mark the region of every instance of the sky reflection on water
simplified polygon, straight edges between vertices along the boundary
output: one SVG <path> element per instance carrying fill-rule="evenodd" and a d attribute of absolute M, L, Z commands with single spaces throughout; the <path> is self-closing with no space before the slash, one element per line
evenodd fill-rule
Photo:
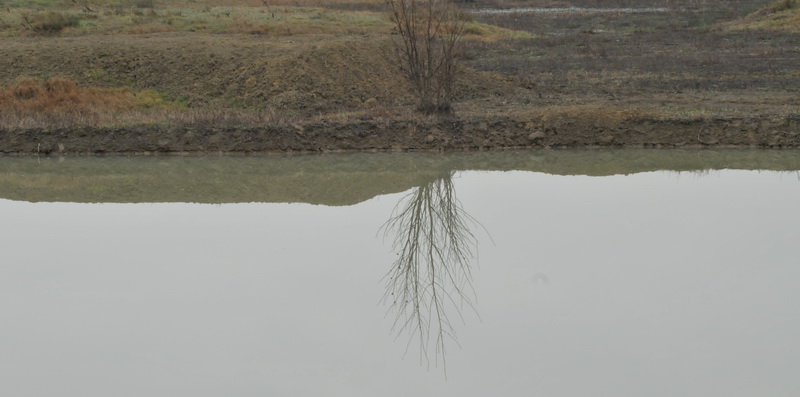
<path fill-rule="evenodd" d="M 452 324 L 460 347 L 447 340 L 447 380 L 440 366 L 428 369 L 415 344 L 390 332 L 395 317 L 381 298 L 386 290 L 382 280 L 396 258 L 391 235 L 384 238 L 380 229 L 409 191 L 378 196 L 355 205 L 338 207 L 281 203 L 203 204 L 167 203 L 117 204 L 32 203 L 0 199 L 0 239 L 4 246 L 0 274 L 0 395 L 59 396 L 196 396 L 295 395 L 390 396 L 425 395 L 458 396 L 551 396 L 798 395 L 800 388 L 795 376 L 800 364 L 800 319 L 796 246 L 800 233 L 800 182 L 793 173 L 725 170 L 705 173 L 652 172 L 604 177 L 562 176 L 530 172 L 457 172 L 449 179 L 463 211 L 486 227 L 471 230 L 477 241 L 471 263 L 476 312 L 465 310 Z"/>

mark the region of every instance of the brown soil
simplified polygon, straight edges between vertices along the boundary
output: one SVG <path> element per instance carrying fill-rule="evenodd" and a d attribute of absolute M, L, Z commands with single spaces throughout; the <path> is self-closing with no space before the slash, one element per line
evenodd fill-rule
<path fill-rule="evenodd" d="M 524 121 L 500 117 L 484 117 L 473 120 L 456 119 L 425 122 L 413 121 L 371 121 L 336 123 L 328 122 L 246 128 L 237 127 L 217 128 L 200 125 L 190 126 L 153 126 L 48 130 L 29 130 L 0 134 L 0 154 L 70 154 L 243 153 L 419 150 L 424 151 L 445 151 L 523 148 L 769 148 L 800 148 L 800 117 L 697 120 L 660 120 L 648 119 L 626 120 L 612 127 L 594 124 L 591 120 L 572 119 L 567 117 L 550 120 L 536 118 Z"/>
<path fill-rule="evenodd" d="M 83 85 L 115 87 L 122 85 L 140 89 L 154 89 L 195 108 L 216 106 L 263 107 L 301 115 L 358 110 L 379 105 L 396 107 L 410 105 L 412 99 L 397 67 L 391 63 L 389 39 L 385 35 L 357 36 L 308 35 L 284 37 L 269 37 L 241 34 L 176 33 L 48 38 L 0 38 L 4 56 L 0 58 L 0 84 L 10 84 L 20 77 L 60 76 L 72 79 Z M 463 74 L 459 88 L 460 98 L 480 98 L 507 93 L 515 88 L 495 74 L 470 70 Z"/>
<path fill-rule="evenodd" d="M 232 123 L 206 119 L 192 122 L 139 124 L 118 126 L 82 124 L 0 129 L 0 154 L 56 153 L 245 152 L 372 150 L 470 150 L 529 147 L 721 147 L 800 148 L 800 35 L 791 32 L 726 30 L 724 22 L 740 18 L 744 1 L 733 0 L 722 5 L 689 1 L 668 13 L 575 15 L 496 15 L 475 17 L 484 22 L 533 33 L 535 38 L 466 42 L 464 72 L 460 75 L 454 115 L 443 119 L 414 115 L 414 101 L 389 54 L 390 43 L 385 35 L 309 35 L 274 37 L 239 34 L 176 33 L 44 38 L 20 37 L 0 38 L 0 84 L 7 85 L 22 77 L 64 76 L 83 86 L 120 87 L 155 90 L 195 111 L 230 109 L 247 112 L 268 112 L 274 116 L 267 122 Z M 589 0 L 575 0 L 568 5 L 593 5 Z"/>

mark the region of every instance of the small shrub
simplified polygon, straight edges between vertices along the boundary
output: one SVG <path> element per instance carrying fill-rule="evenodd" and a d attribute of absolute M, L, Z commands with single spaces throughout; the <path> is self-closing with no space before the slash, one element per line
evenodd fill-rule
<path fill-rule="evenodd" d="M 778 0 L 763 7 L 757 10 L 750 15 L 755 16 L 763 16 L 781 12 L 784 11 L 795 8 L 797 5 L 797 0 Z"/>
<path fill-rule="evenodd" d="M 30 30 L 36 34 L 45 35 L 53 35 L 59 33 L 66 28 L 71 27 L 76 27 L 80 22 L 80 17 L 76 15 L 62 13 L 60 12 L 50 11 L 45 13 L 31 14 L 23 14 L 22 16 L 24 25 Z"/>
<path fill-rule="evenodd" d="M 49 79 L 44 83 L 44 87 L 47 92 L 52 96 L 69 96 L 76 95 L 78 90 L 76 82 L 72 80 L 61 77 L 55 77 Z"/>
<path fill-rule="evenodd" d="M 784 10 L 791 9 L 796 7 L 796 0 L 781 0 L 778 6 L 779 11 L 780 10 Z"/>
<path fill-rule="evenodd" d="M 9 89 L 9 96 L 14 100 L 31 100 L 43 96 L 46 91 L 41 83 L 41 80 L 25 78 L 19 80 L 16 84 Z"/>
<path fill-rule="evenodd" d="M 461 49 L 462 39 L 465 33 L 465 21 L 459 9 L 448 0 L 389 0 L 388 3 L 396 37 L 395 44 L 397 59 L 403 74 L 411 84 L 418 101 L 418 111 L 427 114 L 445 114 L 451 112 L 451 105 Z"/>

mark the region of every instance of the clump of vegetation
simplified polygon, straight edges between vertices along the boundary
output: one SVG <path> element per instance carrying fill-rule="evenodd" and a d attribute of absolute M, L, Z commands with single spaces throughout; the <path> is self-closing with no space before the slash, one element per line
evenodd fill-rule
<path fill-rule="evenodd" d="M 22 14 L 23 25 L 28 29 L 36 34 L 43 35 L 54 35 L 69 27 L 75 27 L 79 25 L 81 19 L 77 15 L 60 12 L 50 11 L 44 13 L 26 14 Z"/>
<path fill-rule="evenodd" d="M 750 17 L 763 17 L 772 14 L 778 13 L 796 8 L 797 5 L 796 0 L 778 0 L 758 9 L 754 12 L 750 14 Z"/>
<path fill-rule="evenodd" d="M 195 0 L 161 2 L 154 0 L 73 0 L 69 1 L 43 0 L 14 0 L 0 16 L 0 36 L 19 36 L 21 28 L 35 35 L 111 35 L 120 33 L 139 34 L 164 32 L 246 33 L 273 36 L 291 36 L 311 34 L 342 35 L 384 34 L 392 30 L 392 23 L 386 18 L 383 0 L 335 0 L 323 4 L 316 0 L 245 0 L 229 1 Z M 466 40 L 483 40 L 492 41 L 521 36 L 519 32 L 474 21 L 466 20 Z"/>
<path fill-rule="evenodd" d="M 139 8 L 148 8 L 152 9 L 155 8 L 155 0 L 133 0 L 133 6 Z"/>
<path fill-rule="evenodd" d="M 61 77 L 54 77 L 46 80 L 35 78 L 21 78 L 11 85 L 0 89 L 0 114 L 7 115 L 16 115 L 59 114 L 63 115 L 78 114 L 89 114 L 123 110 L 150 108 L 169 106 L 169 102 L 156 92 L 151 90 L 135 91 L 125 88 L 79 87 L 74 80 Z"/>
<path fill-rule="evenodd" d="M 800 7 L 798 7 L 797 0 L 777 0 L 753 12 L 741 19 L 724 25 L 734 30 L 753 29 L 762 29 L 795 32 L 800 32 Z"/>
<path fill-rule="evenodd" d="M 206 124 L 214 123 L 227 125 L 238 122 L 261 123 L 272 119 L 272 114 L 245 114 L 241 112 L 223 112 L 206 109 L 192 111 L 166 99 L 164 95 L 154 90 L 135 90 L 125 87 L 116 88 L 82 87 L 73 80 L 61 77 L 54 77 L 49 79 L 21 78 L 14 83 L 4 87 L 0 85 L 0 130 L 7 130 L 33 128 L 69 128 L 77 126 L 88 126 L 137 125 L 169 122 L 181 124 L 191 124 L 200 121 Z"/>
<path fill-rule="evenodd" d="M 413 91 L 418 100 L 418 110 L 426 114 L 447 113 L 451 112 L 454 86 L 458 69 L 461 43 L 465 33 L 465 23 L 458 8 L 447 0 L 389 0 L 390 14 L 398 39 L 394 42 L 401 70 L 413 87 Z"/>
<path fill-rule="evenodd" d="M 776 11 L 779 11 L 796 8 L 797 4 L 796 0 L 779 0 L 774 6 L 776 9 Z"/>

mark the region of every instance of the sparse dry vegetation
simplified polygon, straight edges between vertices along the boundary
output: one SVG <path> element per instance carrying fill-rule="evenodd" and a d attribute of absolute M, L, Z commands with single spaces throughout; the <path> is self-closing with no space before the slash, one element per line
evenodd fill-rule
<path fill-rule="evenodd" d="M 409 82 L 418 101 L 417 109 L 426 114 L 446 114 L 451 112 L 455 83 L 457 75 L 462 41 L 465 33 L 465 23 L 460 10 L 447 0 L 389 0 L 391 19 L 394 25 L 394 31 L 398 38 L 395 42 L 396 56 L 402 72 Z"/>
<path fill-rule="evenodd" d="M 258 126 L 267 123 L 324 123 L 353 124 L 399 120 L 430 125 L 430 117 L 413 111 L 419 104 L 391 53 L 392 22 L 383 0 L 175 0 L 8 0 L 0 13 L 0 88 L 0 128 L 45 128 L 49 126 L 187 124 Z M 624 125 L 631 120 L 711 120 L 728 118 L 795 117 L 800 111 L 800 22 L 796 0 L 732 0 L 724 2 L 705 0 L 548 0 L 489 0 L 479 3 L 458 3 L 463 16 L 463 46 L 457 55 L 462 62 L 448 101 L 461 120 L 478 120 L 493 115 L 522 120 L 523 127 L 533 120 L 563 120 L 564 125 Z M 533 7 L 666 7 L 664 11 L 642 13 L 577 11 L 550 13 L 473 14 L 476 8 Z M 26 99 L 20 96 L 25 89 L 38 94 Z M 29 75 L 39 80 L 22 80 Z"/>
<path fill-rule="evenodd" d="M 93 2 L 61 3 L 46 7 L 8 7 L 0 18 L 0 36 L 51 35 L 68 36 L 100 34 L 141 34 L 171 32 L 241 33 L 264 34 L 275 36 L 290 36 L 308 34 L 360 34 L 386 32 L 390 29 L 390 23 L 383 13 L 375 7 L 355 7 L 351 10 L 322 7 L 319 2 L 303 1 L 281 1 L 247 2 L 227 1 L 223 2 L 201 1 L 184 3 L 170 2 L 162 5 L 151 0 L 132 0 L 125 2 Z"/>
<path fill-rule="evenodd" d="M 0 87 L 0 128 L 46 127 L 53 126 L 112 124 L 118 120 L 143 121 L 148 113 L 156 114 L 165 110 L 178 110 L 176 106 L 164 100 L 163 96 L 152 90 L 136 91 L 124 88 L 79 87 L 75 81 L 61 77 L 54 77 L 45 80 L 34 78 L 20 78 L 13 84 L 6 87 Z"/>
<path fill-rule="evenodd" d="M 22 25 L 35 34 L 44 35 L 52 35 L 57 34 L 67 28 L 79 26 L 80 17 L 76 15 L 62 12 L 49 11 L 47 12 L 29 14 L 25 13 L 21 14 Z"/>
<path fill-rule="evenodd" d="M 90 87 L 78 87 L 75 81 L 66 78 L 54 77 L 46 80 L 34 78 L 22 78 L 10 86 L 0 89 L 0 111 L 22 114 L 51 113 L 74 113 L 103 112 L 143 108 L 162 107 L 167 105 L 163 98 L 153 90 L 146 90 L 137 92 L 127 89 L 117 89 Z"/>
<path fill-rule="evenodd" d="M 777 0 L 761 8 L 741 19 L 724 24 L 722 27 L 733 30 L 770 30 L 796 33 L 800 33 L 800 7 L 796 0 Z"/>

